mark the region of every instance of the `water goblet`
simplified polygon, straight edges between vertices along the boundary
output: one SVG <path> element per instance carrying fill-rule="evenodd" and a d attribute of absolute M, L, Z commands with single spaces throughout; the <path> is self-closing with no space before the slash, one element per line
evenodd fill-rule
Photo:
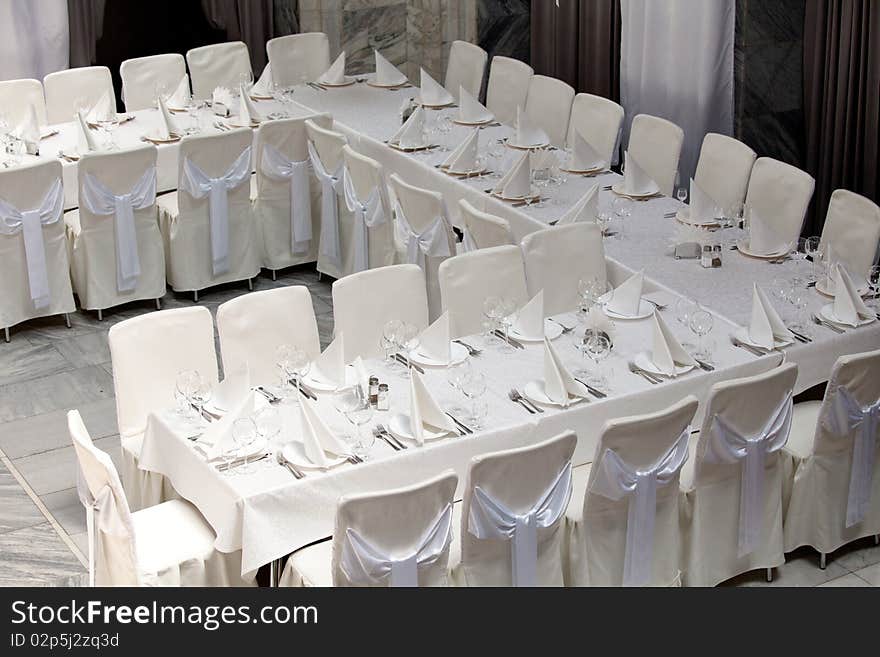
<path fill-rule="evenodd" d="M 235 469 L 241 474 L 248 474 L 252 472 L 252 468 L 248 461 L 248 450 L 256 440 L 257 436 L 257 428 L 253 419 L 249 418 L 239 418 L 233 422 L 232 429 L 232 435 L 233 441 L 237 447 L 237 454 L 243 457 L 242 464 Z M 228 469 L 231 471 L 232 467 Z"/>
<path fill-rule="evenodd" d="M 602 362 L 610 355 L 611 349 L 610 340 L 604 335 L 595 332 L 591 332 L 586 335 L 583 345 L 583 350 L 592 362 L 594 366 L 589 374 L 589 380 L 592 385 L 600 390 L 607 389 L 607 383 L 602 370 Z"/>
<path fill-rule="evenodd" d="M 462 379 L 460 385 L 461 391 L 470 402 L 470 410 L 468 418 L 473 428 L 477 429 L 481 428 L 485 417 L 483 405 L 479 403 L 487 388 L 487 380 L 485 374 L 479 371 L 471 369 Z"/>
<path fill-rule="evenodd" d="M 712 314 L 703 308 L 698 308 L 690 314 L 689 321 L 689 328 L 697 337 L 697 347 L 695 353 L 697 358 L 708 361 L 711 361 L 712 356 L 707 351 L 704 338 L 712 330 L 714 323 L 714 319 Z"/>

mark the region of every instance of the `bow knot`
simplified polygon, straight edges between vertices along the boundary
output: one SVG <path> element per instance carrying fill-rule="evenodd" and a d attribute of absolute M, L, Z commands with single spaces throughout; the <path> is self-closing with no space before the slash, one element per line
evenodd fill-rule
<path fill-rule="evenodd" d="M 380 185 L 375 186 L 371 191 L 367 199 L 363 201 L 358 198 L 349 168 L 343 167 L 343 187 L 347 208 L 354 213 L 354 254 L 353 273 L 369 269 L 369 229 L 386 222 L 385 203 L 381 193 Z"/>
<path fill-rule="evenodd" d="M 321 215 L 320 248 L 321 254 L 329 258 L 331 262 L 337 266 L 341 266 L 341 257 L 339 223 L 338 216 L 338 201 L 337 197 L 343 164 L 339 164 L 337 170 L 331 173 L 326 170 L 312 142 L 308 141 L 308 151 L 314 172 L 322 187 L 322 210 Z"/>
<path fill-rule="evenodd" d="M 398 238 L 406 243 L 407 260 L 408 264 L 417 264 L 424 270 L 426 266 L 426 257 L 447 257 L 451 255 L 446 230 L 446 219 L 443 213 L 439 215 L 420 233 L 416 233 L 407 219 L 399 202 L 395 202 L 395 213 L 397 217 Z"/>

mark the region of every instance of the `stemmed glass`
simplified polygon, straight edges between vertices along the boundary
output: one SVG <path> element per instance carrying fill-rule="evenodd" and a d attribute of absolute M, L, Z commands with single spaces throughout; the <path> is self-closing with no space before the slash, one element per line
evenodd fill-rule
<path fill-rule="evenodd" d="M 679 186 L 676 192 L 676 197 L 679 202 L 683 204 L 687 203 L 688 195 L 688 189 L 683 186 Z"/>
<path fill-rule="evenodd" d="M 385 358 L 392 366 L 398 363 L 394 357 L 394 355 L 397 349 L 400 331 L 403 326 L 403 322 L 397 319 L 393 319 L 388 321 L 384 324 L 380 340 L 380 344 L 385 354 Z"/>
<path fill-rule="evenodd" d="M 483 307 L 483 314 L 487 321 L 488 327 L 488 333 L 490 337 L 499 327 L 503 313 L 504 307 L 504 301 L 500 297 L 494 296 L 489 296 L 484 300 Z"/>
<path fill-rule="evenodd" d="M 780 303 L 788 301 L 788 295 L 790 291 L 790 282 L 783 277 L 776 277 L 772 279 L 770 289 L 772 296 Z"/>
<path fill-rule="evenodd" d="M 804 333 L 808 325 L 804 317 L 808 302 L 808 297 L 806 284 L 807 282 L 803 277 L 795 276 L 792 280 L 790 289 L 787 295 L 787 299 L 794 309 L 794 315 L 793 328 Z"/>
<path fill-rule="evenodd" d="M 248 461 L 248 455 L 247 451 L 257 438 L 257 427 L 253 419 L 249 418 L 239 418 L 233 422 L 232 429 L 232 435 L 233 441 L 237 448 L 236 453 L 240 455 L 243 451 L 243 463 L 235 469 L 241 474 L 248 474 L 252 472 L 252 468 Z M 228 474 L 232 472 L 232 462 L 230 462 L 227 470 Z"/>
<path fill-rule="evenodd" d="M 472 366 L 470 358 L 465 358 L 462 362 L 451 364 L 446 370 L 447 381 L 453 389 L 462 392 L 462 381 L 472 372 Z M 454 406 L 450 409 L 452 413 L 461 412 L 461 408 Z"/>
<path fill-rule="evenodd" d="M 444 113 L 437 117 L 436 126 L 437 132 L 439 136 L 439 144 L 441 152 L 448 152 L 451 150 L 449 146 L 449 137 L 452 131 L 453 126 L 451 117 L 448 113 Z"/>
<path fill-rule="evenodd" d="M 398 335 L 398 343 L 405 355 L 407 366 L 405 376 L 410 376 L 410 371 L 412 366 L 411 359 L 411 352 L 415 350 L 419 344 L 419 340 L 420 330 L 414 325 L 404 321 Z"/>
<path fill-rule="evenodd" d="M 291 380 L 294 374 L 292 363 L 294 349 L 291 345 L 283 344 L 276 349 L 276 364 L 279 369 L 281 381 L 279 389 L 279 396 L 284 400 L 292 400 L 293 396 L 293 388 L 291 384 Z"/>
<path fill-rule="evenodd" d="M 812 264 L 810 275 L 811 277 L 811 282 L 816 282 L 817 278 L 816 273 L 816 267 L 819 256 L 820 238 L 815 236 L 803 239 L 803 250 L 805 255 L 805 259 L 809 259 Z"/>
<path fill-rule="evenodd" d="M 487 403 L 481 399 L 487 389 L 487 383 L 486 376 L 481 372 L 472 369 L 464 374 L 460 383 L 460 390 L 471 403 L 470 413 L 468 418 L 473 428 L 477 429 L 481 428 L 488 412 Z"/>
<path fill-rule="evenodd" d="M 687 297 L 679 297 L 676 301 L 673 307 L 675 317 L 677 322 L 685 328 L 690 328 L 690 316 L 698 309 L 698 305 L 694 300 Z M 682 346 L 686 348 L 693 345 L 682 344 Z"/>
<path fill-rule="evenodd" d="M 690 314 L 688 323 L 690 329 L 697 337 L 697 347 L 695 353 L 696 357 L 706 361 L 711 361 L 711 354 L 707 348 L 704 338 L 712 330 L 714 323 L 713 315 L 705 309 L 698 307 Z"/>
<path fill-rule="evenodd" d="M 512 351 L 513 347 L 510 343 L 510 331 L 514 324 L 518 313 L 518 309 L 513 299 L 503 298 L 502 301 L 500 322 L 504 333 L 504 340 L 503 349 L 506 351 Z"/>
<path fill-rule="evenodd" d="M 277 409 L 271 406 L 265 406 L 254 413 L 253 418 L 258 436 L 266 442 L 266 452 L 269 456 L 274 455 L 281 445 L 276 445 L 275 441 L 280 434 L 281 430 L 281 419 L 280 414 Z M 269 463 L 271 467 L 271 461 Z"/>
<path fill-rule="evenodd" d="M 340 388 L 336 392 L 333 399 L 336 409 L 353 425 L 353 434 L 350 441 L 354 454 L 365 461 L 369 458 L 369 453 L 375 441 L 375 437 L 368 431 L 363 431 L 362 427 L 368 423 L 373 415 L 373 409 L 370 403 L 368 394 L 358 385 Z"/>
<path fill-rule="evenodd" d="M 593 365 L 592 371 L 589 374 L 589 382 L 595 387 L 600 389 L 607 389 L 607 383 L 602 370 L 602 362 L 610 355 L 611 349 L 611 344 L 609 339 L 605 336 L 598 333 L 592 332 L 587 334 L 583 341 L 582 352 L 592 361 Z"/>
<path fill-rule="evenodd" d="M 211 399 L 213 391 L 212 386 L 210 381 L 196 372 L 196 384 L 191 393 L 190 402 L 195 405 L 198 410 L 197 422 L 202 428 L 208 424 L 204 417 L 205 412 L 204 407 Z"/>
<path fill-rule="evenodd" d="M 505 152 L 504 143 L 499 139 L 490 139 L 487 149 L 487 154 L 491 163 L 492 172 L 487 176 L 493 179 L 500 179 L 502 175 L 501 169 L 503 162 Z"/>
<path fill-rule="evenodd" d="M 195 409 L 191 401 L 194 393 L 199 385 L 199 374 L 194 370 L 181 370 L 177 375 L 175 385 L 175 398 L 178 403 L 177 413 L 185 419 L 191 421 L 196 419 Z"/>

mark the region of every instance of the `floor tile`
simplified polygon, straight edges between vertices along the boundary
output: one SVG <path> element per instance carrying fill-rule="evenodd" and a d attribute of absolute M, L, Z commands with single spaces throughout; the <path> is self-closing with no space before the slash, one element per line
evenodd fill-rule
<path fill-rule="evenodd" d="M 28 381 L 0 386 L 0 423 L 33 416 L 62 409 L 74 408 L 84 404 L 113 396 L 112 379 L 104 368 L 97 366 L 90 366 Z"/>
<path fill-rule="evenodd" d="M 86 514 L 75 487 L 43 495 L 41 499 L 51 514 L 67 533 L 71 535 L 86 532 Z"/>
<path fill-rule="evenodd" d="M 73 582 L 81 584 L 81 575 L 86 571 L 79 560 L 57 534 L 48 522 L 40 525 L 0 534 L 0 586 L 28 586 L 65 585 Z"/>
<path fill-rule="evenodd" d="M 773 582 L 767 583 L 764 570 L 746 573 L 724 583 L 725 585 L 744 586 L 809 587 L 816 586 L 849 574 L 848 570 L 839 564 L 830 561 L 824 571 L 818 567 L 818 555 L 815 551 L 807 549 L 800 549 L 786 556 L 786 564 L 774 570 Z"/>
<path fill-rule="evenodd" d="M 67 371 L 74 369 L 74 365 L 50 344 L 44 345 L 34 345 L 22 338 L 8 343 L 0 342 L 0 386 L 14 383 L 18 383 Z"/>
<path fill-rule="evenodd" d="M 854 574 L 850 573 L 848 574 L 820 585 L 820 587 L 858 587 L 862 588 L 871 586 L 869 583 Z"/>
<path fill-rule="evenodd" d="M 21 487 L 17 479 L 0 463 L 0 534 L 44 523 L 46 519 L 31 499 Z M 0 555 L 0 563 L 2 563 L 2 555 Z"/>
<path fill-rule="evenodd" d="M 37 495 L 42 496 L 47 494 L 71 488 L 76 487 L 77 467 L 75 452 L 73 446 L 67 446 L 12 461 L 16 467 Z M 95 446 L 110 454 L 117 468 L 121 472 L 121 448 L 118 436 L 113 436 L 94 441 Z"/>
<path fill-rule="evenodd" d="M 55 341 L 53 345 L 64 358 L 75 367 L 79 368 L 91 365 L 98 365 L 110 361 L 110 354 L 107 335 L 109 330 L 94 331 L 77 337 Z"/>
<path fill-rule="evenodd" d="M 842 547 L 827 557 L 828 560 L 839 564 L 853 572 L 865 567 L 880 563 L 880 546 L 876 545 L 873 537 L 866 537 Z"/>
<path fill-rule="evenodd" d="M 854 571 L 854 574 L 875 587 L 880 587 L 880 564 L 876 564 Z"/>

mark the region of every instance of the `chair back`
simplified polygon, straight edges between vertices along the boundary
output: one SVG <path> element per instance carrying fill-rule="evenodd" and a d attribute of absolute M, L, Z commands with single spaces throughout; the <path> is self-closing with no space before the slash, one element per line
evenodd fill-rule
<path fill-rule="evenodd" d="M 487 248 L 512 244 L 514 241 L 509 224 L 505 219 L 479 210 L 466 200 L 462 199 L 459 203 L 460 214 L 465 234 L 465 246 L 467 250 Z"/>
<path fill-rule="evenodd" d="M 450 48 L 444 86 L 457 101 L 461 86 L 475 98 L 479 100 L 488 54 L 479 46 L 465 41 L 454 40 Z"/>
<path fill-rule="evenodd" d="M 799 238 L 807 210 L 815 187 L 815 180 L 808 174 L 793 166 L 768 157 L 762 157 L 757 159 L 752 170 L 745 202 L 746 209 L 759 215 L 762 221 L 770 225 L 782 241 L 790 244 Z"/>
<path fill-rule="evenodd" d="M 31 105 L 35 108 L 39 124 L 44 126 L 47 122 L 47 112 L 42 83 L 35 79 L 19 79 L 13 80 L 0 81 L 0 107 L 3 107 L 4 115 L 10 126 L 14 128 L 29 118 Z"/>
<path fill-rule="evenodd" d="M 487 88 L 486 105 L 487 109 L 494 114 L 497 120 L 503 123 L 511 124 L 516 120 L 516 107 L 525 107 L 531 78 L 534 74 L 532 67 L 525 63 L 518 60 L 502 56 L 494 56 L 492 60 Z"/>
<path fill-rule="evenodd" d="M 541 127 L 547 134 L 551 143 L 556 146 L 563 146 L 567 137 L 570 115 L 575 92 L 570 85 L 558 79 L 542 75 L 533 75 L 530 80 L 526 104 L 524 110 L 528 118 L 533 124 Z"/>
<path fill-rule="evenodd" d="M 860 276 L 867 276 L 870 267 L 874 264 L 880 239 L 880 207 L 875 203 L 866 197 L 847 190 L 839 189 L 832 194 L 821 236 L 820 251 L 826 254 L 828 245 L 832 246 L 835 256 L 847 264 L 852 272 Z"/>
<path fill-rule="evenodd" d="M 574 97 L 569 124 L 567 138 L 567 144 L 573 148 L 576 133 L 580 134 L 597 152 L 609 167 L 614 162 L 624 116 L 623 106 L 603 97 L 584 93 L 579 93 Z"/>
<path fill-rule="evenodd" d="M 684 131 L 673 122 L 652 115 L 638 114 L 632 121 L 628 150 L 645 172 L 659 187 L 662 194 L 672 197 L 684 138 Z"/>
<path fill-rule="evenodd" d="M 319 32 L 311 32 L 277 37 L 268 41 L 266 45 L 273 81 L 283 87 L 290 87 L 307 82 L 312 82 L 319 78 L 331 66 L 329 40 L 326 34 Z"/>
<path fill-rule="evenodd" d="M 190 74 L 193 95 L 196 100 L 210 99 L 215 88 L 224 87 L 234 92 L 238 89 L 242 75 L 248 76 L 252 75 L 252 67 L 248 48 L 246 44 L 240 41 L 206 45 L 190 50 L 185 54 Z"/>
<path fill-rule="evenodd" d="M 709 133 L 704 137 L 694 178 L 697 184 L 727 216 L 738 216 L 734 214 L 726 214 L 738 210 L 744 201 L 756 155 L 752 149 L 743 143 L 731 137 L 715 133 Z M 679 184 L 686 185 L 687 181 L 682 180 Z"/>
<path fill-rule="evenodd" d="M 90 109 L 108 92 L 115 110 L 115 95 L 110 69 L 103 66 L 90 66 L 63 70 L 48 74 L 44 79 L 43 84 L 47 111 L 48 123 L 54 124 L 71 122 L 79 109 Z"/>
<path fill-rule="evenodd" d="M 178 53 L 169 53 L 125 60 L 120 67 L 120 74 L 122 82 L 122 99 L 128 112 L 155 107 L 157 94 L 172 94 L 186 74 L 186 64 L 183 56 Z"/>

